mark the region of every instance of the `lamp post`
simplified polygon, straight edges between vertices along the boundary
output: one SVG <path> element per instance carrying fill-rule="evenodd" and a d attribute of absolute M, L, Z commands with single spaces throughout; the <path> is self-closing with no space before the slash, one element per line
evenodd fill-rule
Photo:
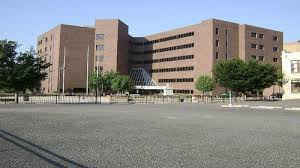
<path fill-rule="evenodd" d="M 62 87 L 63 96 L 65 93 L 65 66 L 66 52 L 66 47 L 64 47 L 64 52 L 63 61 L 63 65 L 62 69 L 63 73 L 62 75 L 63 81 L 63 87 L 62 85 L 63 89 Z"/>
<path fill-rule="evenodd" d="M 87 60 L 86 71 L 86 95 L 90 94 L 89 93 L 89 88 L 88 84 L 89 76 L 89 46 L 88 46 L 86 58 L 87 58 L 86 62 Z"/>

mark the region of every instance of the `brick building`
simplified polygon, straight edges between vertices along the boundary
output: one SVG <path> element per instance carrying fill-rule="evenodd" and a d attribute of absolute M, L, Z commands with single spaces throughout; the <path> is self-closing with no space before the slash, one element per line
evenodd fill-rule
<path fill-rule="evenodd" d="M 283 32 L 247 25 L 242 25 L 235 23 L 214 19 L 206 20 L 198 24 L 159 33 L 143 37 L 133 37 L 128 34 L 128 26 L 120 20 L 114 19 L 109 20 L 96 20 L 94 28 L 73 26 L 61 25 L 40 36 L 39 35 L 37 49 L 40 55 L 46 55 L 48 61 L 57 63 L 49 69 L 49 78 L 42 83 L 43 90 L 47 93 L 57 91 L 61 91 L 62 85 L 62 81 L 60 67 L 63 67 L 63 59 L 64 47 L 66 52 L 66 57 L 65 80 L 65 88 L 73 91 L 85 90 L 86 86 L 87 60 L 86 62 L 87 49 L 90 45 L 89 69 L 89 73 L 95 69 L 103 71 L 108 71 L 112 70 L 125 74 L 129 74 L 135 82 L 137 89 L 156 91 L 163 90 L 175 93 L 194 94 L 198 93 L 195 89 L 194 84 L 198 76 L 204 74 L 211 75 L 212 68 L 217 61 L 238 58 L 245 60 L 253 59 L 274 64 L 281 66 L 281 53 L 283 46 Z M 57 36 L 54 40 L 56 45 L 45 41 L 53 36 Z M 46 46 L 53 47 L 51 51 L 46 50 Z"/>

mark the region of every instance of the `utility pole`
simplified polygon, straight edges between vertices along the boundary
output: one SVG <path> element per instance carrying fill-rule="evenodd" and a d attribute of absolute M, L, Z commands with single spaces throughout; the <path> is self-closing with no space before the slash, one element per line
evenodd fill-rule
<path fill-rule="evenodd" d="M 87 62 L 86 69 L 87 67 L 86 72 L 87 72 L 86 75 L 86 95 L 90 94 L 89 93 L 89 87 L 88 86 L 89 82 L 88 84 L 89 76 L 89 47 L 88 45 L 87 54 Z"/>

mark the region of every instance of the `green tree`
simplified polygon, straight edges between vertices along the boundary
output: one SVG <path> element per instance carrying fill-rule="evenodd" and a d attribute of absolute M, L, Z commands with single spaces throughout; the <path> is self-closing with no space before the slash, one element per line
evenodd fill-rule
<path fill-rule="evenodd" d="M 103 91 L 106 93 L 111 93 L 113 91 L 112 86 L 112 80 L 118 76 L 119 74 L 117 72 L 111 71 L 106 71 L 108 72 L 104 72 L 103 77 Z"/>
<path fill-rule="evenodd" d="M 245 78 L 248 83 L 247 87 L 247 91 L 262 91 L 263 89 L 271 87 L 272 85 L 276 85 L 278 82 L 280 77 L 279 76 L 279 69 L 275 66 L 271 64 L 267 64 L 256 62 L 258 61 L 251 60 L 247 62 L 246 61 L 247 70 L 246 74 L 247 72 L 246 78 Z"/>
<path fill-rule="evenodd" d="M 213 91 L 215 87 L 215 83 L 213 79 L 209 76 L 205 75 L 201 76 L 200 75 L 197 79 L 196 83 L 195 84 L 196 89 L 203 92 L 203 96 L 205 93 L 206 92 Z"/>
<path fill-rule="evenodd" d="M 131 81 L 129 77 L 125 75 L 121 75 L 116 72 L 112 71 L 107 71 L 109 72 L 99 72 L 97 75 L 97 72 L 92 73 L 92 74 L 89 78 L 89 85 L 93 90 L 97 91 L 97 88 L 101 91 L 106 94 L 113 92 L 121 92 L 130 91 L 132 87 L 132 85 Z"/>
<path fill-rule="evenodd" d="M 112 81 L 112 90 L 119 93 L 123 93 L 127 91 L 130 91 L 132 88 L 132 83 L 129 77 L 130 76 L 122 75 L 117 75 Z"/>
<path fill-rule="evenodd" d="M 214 77 L 216 81 L 220 86 L 231 89 L 233 91 L 237 92 L 241 92 L 243 93 L 247 91 L 247 85 L 248 87 L 249 83 L 247 80 L 247 74 L 248 76 L 247 70 L 247 66 L 245 62 L 241 60 L 237 59 L 231 59 L 233 60 L 225 61 L 221 61 L 214 65 L 213 71 Z"/>
<path fill-rule="evenodd" d="M 96 71 L 92 73 L 89 78 L 89 86 L 92 90 L 97 91 L 98 91 L 101 86 L 103 85 L 104 81 L 104 77 L 102 73 L 98 73 L 98 75 Z"/>
<path fill-rule="evenodd" d="M 256 91 L 261 91 L 266 88 L 270 87 L 278 82 L 279 77 L 278 68 L 271 64 L 260 63 L 257 61 L 252 60 L 245 62 L 241 60 L 237 59 L 226 61 L 222 61 L 218 63 L 214 66 L 213 72 L 217 83 L 226 88 L 228 88 L 238 93 L 244 93 Z"/>
<path fill-rule="evenodd" d="M 30 50 L 23 53 L 19 53 L 15 50 L 17 50 L 17 43 L 12 41 L 2 40 L 0 43 L 0 90 L 3 90 L 7 92 L 17 92 L 15 93 L 21 92 L 25 93 L 27 89 L 32 91 L 40 89 L 40 82 L 45 79 L 46 79 L 48 74 L 45 70 L 51 65 L 45 61 L 42 57 L 38 57 L 33 49 Z"/>

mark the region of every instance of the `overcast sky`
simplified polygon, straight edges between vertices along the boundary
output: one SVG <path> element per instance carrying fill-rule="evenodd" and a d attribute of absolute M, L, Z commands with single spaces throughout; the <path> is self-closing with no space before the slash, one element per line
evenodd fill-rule
<path fill-rule="evenodd" d="M 118 1 L 110 0 L 23 0 L 2 0 L 0 4 L 0 39 L 6 39 L 18 41 L 19 43 L 23 44 L 23 48 L 28 48 L 36 45 L 36 39 L 38 35 L 49 30 L 59 24 L 86 25 L 94 25 L 95 19 L 101 19 L 118 18 L 128 25 L 130 34 L 134 36 L 142 36 L 180 27 L 198 23 L 209 18 L 215 18 L 245 24 L 249 24 L 277 30 L 284 32 L 284 42 L 288 42 L 300 40 L 300 0 L 253 0 L 249 1 L 235 0 L 209 0 L 205 1 L 199 0 L 179 0 L 122 0 Z"/>

